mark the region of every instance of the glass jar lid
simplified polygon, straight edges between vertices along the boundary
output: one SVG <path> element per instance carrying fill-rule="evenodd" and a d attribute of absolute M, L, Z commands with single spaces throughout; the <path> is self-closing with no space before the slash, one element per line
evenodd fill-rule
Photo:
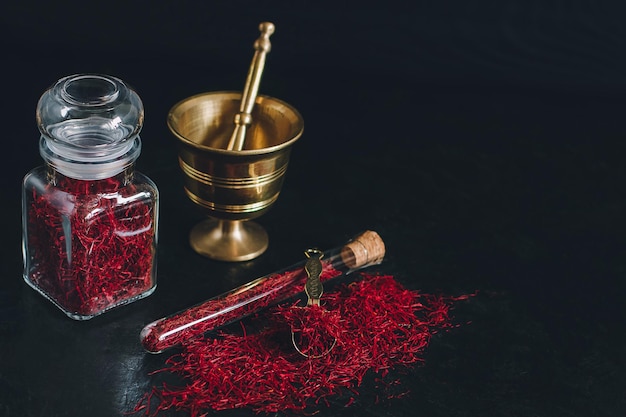
<path fill-rule="evenodd" d="M 61 78 L 41 96 L 37 106 L 36 117 L 38 127 L 42 135 L 40 143 L 40 152 L 45 161 L 70 177 L 81 179 L 100 179 L 109 177 L 122 171 L 138 157 L 141 146 L 139 135 L 144 121 L 144 109 L 140 97 L 121 80 L 112 76 L 97 74 L 78 74 Z"/>

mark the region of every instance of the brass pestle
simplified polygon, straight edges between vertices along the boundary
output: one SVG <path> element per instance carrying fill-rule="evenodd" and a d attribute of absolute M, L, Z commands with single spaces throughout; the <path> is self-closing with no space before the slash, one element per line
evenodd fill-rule
<path fill-rule="evenodd" d="M 267 53 L 271 51 L 271 44 L 269 38 L 274 32 L 275 26 L 270 22 L 263 22 L 258 26 L 261 34 L 254 44 L 255 53 L 249 69 L 240 105 L 239 112 L 235 115 L 234 120 L 235 127 L 227 146 L 227 150 L 241 151 L 243 148 L 247 131 L 247 127 L 252 123 L 252 112 L 258 92 Z"/>

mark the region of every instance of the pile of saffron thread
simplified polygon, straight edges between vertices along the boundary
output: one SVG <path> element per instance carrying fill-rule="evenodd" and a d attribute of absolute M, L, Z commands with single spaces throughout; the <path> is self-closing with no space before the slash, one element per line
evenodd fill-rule
<path fill-rule="evenodd" d="M 154 208 L 147 201 L 139 199 L 134 202 L 121 205 L 117 202 L 138 193 L 133 185 L 122 186 L 122 178 L 115 177 L 92 181 L 71 179 L 60 175 L 55 186 L 48 184 L 43 193 L 37 193 L 34 189 L 29 209 L 29 242 L 37 269 L 28 278 L 66 310 L 82 315 L 94 315 L 122 302 L 137 297 L 153 286 L 152 272 L 154 251 L 154 229 L 151 212 Z"/>
<path fill-rule="evenodd" d="M 266 320 L 268 325 L 254 334 L 247 334 L 242 323 L 243 335 L 222 331 L 215 337 L 199 337 L 185 342 L 180 351 L 167 359 L 165 367 L 153 373 L 168 372 L 184 380 L 184 386 L 174 386 L 164 383 L 145 394 L 132 412 L 155 417 L 160 411 L 169 409 L 186 411 L 193 417 L 201 417 L 212 411 L 246 408 L 259 413 L 292 412 L 309 413 L 324 406 L 328 407 L 332 399 L 344 399 L 346 407 L 354 402 L 366 375 L 371 374 L 383 386 L 392 381 L 384 381 L 392 370 L 406 369 L 423 361 L 423 353 L 433 335 L 440 330 L 453 327 L 449 312 L 455 301 L 467 299 L 469 295 L 446 297 L 426 294 L 404 288 L 391 275 L 373 275 L 361 273 L 361 279 L 324 294 L 322 307 L 304 307 L 301 301 L 278 305 L 265 311 L 255 319 Z M 308 357 L 301 355 L 293 346 L 294 341 Z"/>

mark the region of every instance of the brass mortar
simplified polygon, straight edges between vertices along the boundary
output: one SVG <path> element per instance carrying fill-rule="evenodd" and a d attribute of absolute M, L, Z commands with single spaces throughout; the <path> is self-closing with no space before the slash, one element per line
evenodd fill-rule
<path fill-rule="evenodd" d="M 278 99 L 261 95 L 256 96 L 251 114 L 252 123 L 247 127 L 246 139 L 241 150 L 229 150 L 228 146 L 233 130 L 233 120 L 239 111 L 242 100 L 242 92 L 219 91 L 199 94 L 180 101 L 171 108 L 167 120 L 168 127 L 179 143 L 178 159 L 183 175 L 186 194 L 197 206 L 205 209 L 209 218 L 193 227 L 190 234 L 190 244 L 195 251 L 212 259 L 227 261 L 243 261 L 252 259 L 263 253 L 268 248 L 269 240 L 266 230 L 251 220 L 264 214 L 276 201 L 280 193 L 289 160 L 292 145 L 301 137 L 303 130 L 303 118 L 295 108 Z"/>

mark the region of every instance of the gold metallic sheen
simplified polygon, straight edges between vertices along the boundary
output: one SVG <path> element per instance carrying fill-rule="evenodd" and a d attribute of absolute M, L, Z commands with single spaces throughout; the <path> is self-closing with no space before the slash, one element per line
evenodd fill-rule
<path fill-rule="evenodd" d="M 190 244 L 198 253 L 213 259 L 225 261 L 242 261 L 252 259 L 265 251 L 269 243 L 268 235 L 261 226 L 249 220 L 262 216 L 277 200 L 286 174 L 292 145 L 301 137 L 304 128 L 303 119 L 297 110 L 283 101 L 267 96 L 257 96 L 251 113 L 252 122 L 248 127 L 243 150 L 228 150 L 227 146 L 233 130 L 233 121 L 239 110 L 242 92 L 223 91 L 199 94 L 180 101 L 171 108 L 167 118 L 168 127 L 179 143 L 179 162 L 183 177 L 185 191 L 192 202 L 206 211 L 210 219 L 197 224 L 190 233 Z"/>
<path fill-rule="evenodd" d="M 263 22 L 258 26 L 261 34 L 254 44 L 255 53 L 249 69 L 240 104 L 239 112 L 235 115 L 234 120 L 235 127 L 226 149 L 233 150 L 242 150 L 246 139 L 247 128 L 253 120 L 251 114 L 258 92 L 267 53 L 271 50 L 271 45 L 269 38 L 275 31 L 274 25 L 270 22 Z"/>

